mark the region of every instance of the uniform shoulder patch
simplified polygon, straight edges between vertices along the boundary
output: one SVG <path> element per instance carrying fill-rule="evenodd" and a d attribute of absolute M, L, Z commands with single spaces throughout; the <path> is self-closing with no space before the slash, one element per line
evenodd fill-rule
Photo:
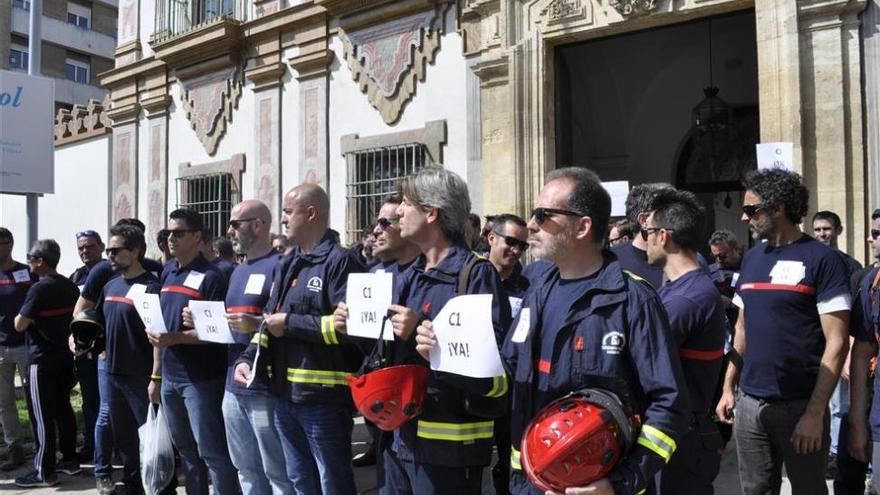
<path fill-rule="evenodd" d="M 651 284 L 647 280 L 640 276 L 627 269 L 622 269 L 623 273 L 633 279 L 650 285 Z"/>

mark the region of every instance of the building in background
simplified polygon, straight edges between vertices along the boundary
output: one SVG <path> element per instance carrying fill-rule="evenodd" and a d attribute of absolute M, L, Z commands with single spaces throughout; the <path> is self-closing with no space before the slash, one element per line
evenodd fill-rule
<path fill-rule="evenodd" d="M 146 223 L 148 240 L 163 226 L 168 212 L 184 205 L 201 210 L 217 234 L 224 230 L 230 207 L 242 198 L 259 198 L 271 206 L 277 219 L 283 192 L 304 181 L 322 184 L 331 194 L 331 224 L 349 243 L 357 240 L 399 178 L 427 164 L 443 165 L 468 180 L 475 214 L 528 213 L 546 172 L 560 166 L 579 165 L 595 169 L 604 180 L 628 180 L 630 184 L 664 181 L 697 192 L 711 214 L 708 229 L 732 228 L 747 236 L 738 220 L 741 201 L 740 176 L 755 166 L 755 142 L 793 141 L 795 167 L 811 190 L 810 212 L 825 208 L 840 213 L 845 225 L 840 247 L 865 262 L 866 217 L 880 199 L 880 89 L 880 0 L 228 0 L 120 0 L 115 66 L 98 77 L 111 94 L 106 102 L 59 113 L 56 122 L 56 193 L 40 199 L 40 236 L 70 239 L 82 228 L 104 229 L 120 217 L 137 216 Z M 0 224 L 24 232 L 24 198 L 0 195 Z M 61 262 L 75 263 L 73 241 L 68 241 Z"/>
<path fill-rule="evenodd" d="M 72 110 L 74 105 L 86 106 L 90 100 L 103 101 L 108 91 L 101 86 L 97 75 L 114 67 L 114 54 L 117 42 L 117 0 L 43 0 L 41 72 L 43 76 L 55 78 L 56 108 Z M 26 72 L 29 64 L 28 43 L 30 0 L 0 0 L 0 68 Z"/>

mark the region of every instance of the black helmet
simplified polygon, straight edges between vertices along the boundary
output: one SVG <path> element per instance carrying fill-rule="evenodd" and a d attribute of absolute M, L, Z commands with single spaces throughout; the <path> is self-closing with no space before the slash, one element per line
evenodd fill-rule
<path fill-rule="evenodd" d="M 98 344 L 99 340 L 103 338 L 105 329 L 102 315 L 94 309 L 87 309 L 77 314 L 72 321 L 70 327 L 74 340 L 74 344 L 77 351 L 82 352 L 88 352 L 94 350 Z"/>

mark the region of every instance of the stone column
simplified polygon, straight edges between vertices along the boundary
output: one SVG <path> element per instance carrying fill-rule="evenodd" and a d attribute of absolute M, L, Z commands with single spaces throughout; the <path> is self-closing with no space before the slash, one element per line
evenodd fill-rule
<path fill-rule="evenodd" d="M 867 171 L 866 184 L 869 193 L 868 212 L 880 206 L 880 0 L 869 0 L 867 8 L 862 15 L 862 37 L 864 49 L 863 58 L 864 62 L 865 106 Z"/>
<path fill-rule="evenodd" d="M 811 192 L 810 212 L 827 209 L 837 212 L 843 220 L 845 232 L 838 246 L 860 260 L 866 261 L 866 182 L 862 114 L 861 55 L 858 14 L 865 8 L 865 0 L 804 0 L 797 2 L 800 45 L 800 81 L 802 168 L 805 181 Z"/>

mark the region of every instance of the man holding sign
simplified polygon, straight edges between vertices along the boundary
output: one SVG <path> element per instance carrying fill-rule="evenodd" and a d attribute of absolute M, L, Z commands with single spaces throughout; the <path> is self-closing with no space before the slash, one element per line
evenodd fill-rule
<path fill-rule="evenodd" d="M 527 425 L 546 406 L 557 399 L 585 388 L 597 388 L 614 394 L 635 414 L 641 417 L 641 430 L 634 445 L 607 476 L 584 487 L 569 487 L 566 493 L 603 495 L 640 493 L 645 490 L 655 474 L 662 469 L 676 448 L 675 440 L 687 425 L 687 390 L 662 302 L 647 281 L 623 271 L 615 255 L 602 249 L 611 210 L 611 200 L 596 174 L 586 168 L 572 167 L 551 171 L 539 194 L 528 226 L 530 247 L 537 258 L 556 264 L 533 284 L 503 349 L 508 368 L 514 372 L 512 419 L 511 492 L 518 495 L 543 493 L 523 474 L 519 448 Z"/>
<path fill-rule="evenodd" d="M 347 275 L 364 271 L 354 253 L 340 247 L 329 230 L 329 198 L 324 190 L 313 184 L 302 184 L 289 191 L 284 198 L 281 222 L 295 248 L 277 267 L 274 274 L 274 286 L 266 306 L 272 313 L 266 319 L 266 328 L 271 335 L 268 351 L 273 372 L 272 386 L 279 399 L 276 409 L 277 423 L 290 475 L 298 493 L 355 494 L 354 474 L 351 467 L 352 399 L 345 376 L 355 372 L 364 356 L 345 336 L 335 331 L 332 321 L 333 308 L 345 297 Z M 236 380 L 241 381 L 250 376 L 257 345 L 251 344 L 239 359 L 236 368 Z"/>
<path fill-rule="evenodd" d="M 234 380 L 235 362 L 250 342 L 263 346 L 263 352 L 268 348 L 269 337 L 266 333 L 257 333 L 273 280 L 273 275 L 282 255 L 273 250 L 269 239 L 272 216 L 267 206 L 259 200 L 246 200 L 232 209 L 227 233 L 232 240 L 234 248 L 238 253 L 246 255 L 246 261 L 236 266 L 231 276 L 225 301 L 228 321 L 235 343 L 228 346 L 228 369 L 222 407 L 228 445 L 232 462 L 238 470 L 238 476 L 244 493 L 264 495 L 295 492 L 287 474 L 282 447 L 274 421 L 277 398 L 269 392 L 266 359 L 261 359 L 255 372 L 257 376 L 248 387 Z M 245 383 L 250 376 L 244 376 Z"/>
<path fill-rule="evenodd" d="M 100 307 L 104 317 L 106 338 L 106 348 L 100 371 L 102 379 L 101 409 L 107 409 L 113 438 L 112 443 L 119 451 L 124 465 L 122 478 L 128 492 L 135 493 L 142 489 L 140 476 L 138 428 L 145 423 L 149 401 L 147 390 L 154 363 L 154 353 L 145 333 L 145 328 L 132 299 L 137 294 L 149 293 L 158 294 L 162 288 L 158 278 L 144 268 L 140 261 L 146 246 L 143 232 L 129 224 L 112 227 L 106 252 L 113 271 L 122 276 L 111 279 L 104 287 Z M 112 449 L 103 449 L 104 442 L 98 441 L 96 450 L 94 472 L 99 494 L 112 494 L 116 488 L 112 477 Z M 98 427 L 96 431 L 97 435 L 105 435 L 105 428 Z"/>
<path fill-rule="evenodd" d="M 239 490 L 235 469 L 230 460 L 225 437 L 221 408 L 226 370 L 226 348 L 222 345 L 201 343 L 190 321 L 184 320 L 184 311 L 191 300 L 222 301 L 226 292 L 226 281 L 221 272 L 201 255 L 199 248 L 203 222 L 199 213 L 186 209 L 178 209 L 170 213 L 168 224 L 170 249 L 175 258 L 162 274 L 161 306 L 167 333 L 158 333 L 148 328 L 149 339 L 155 347 L 162 349 L 161 369 L 155 369 L 150 386 L 151 392 L 161 383 L 161 399 L 173 441 L 180 453 L 181 465 L 186 477 L 187 493 L 205 493 L 209 488 L 206 474 L 210 473 L 212 486 L 218 495 L 237 494 Z"/>
<path fill-rule="evenodd" d="M 468 250 L 466 229 L 469 224 L 470 200 L 466 184 L 457 174 L 441 168 L 428 167 L 402 181 L 403 201 L 397 211 L 400 221 L 401 236 L 419 246 L 422 253 L 398 286 L 400 305 L 390 307 L 395 313 L 394 331 L 397 338 L 393 350 L 393 364 L 419 364 L 427 366 L 434 343 L 432 322 L 451 299 L 458 295 L 483 294 L 492 296 L 489 329 L 478 328 L 460 316 L 450 315 L 446 320 L 462 327 L 494 332 L 497 342 L 501 341 L 510 321 L 510 305 L 499 276 L 491 264 Z M 495 423 L 492 418 L 505 413 L 508 385 L 506 373 L 487 378 L 476 378 L 440 371 L 432 371 L 429 376 L 424 408 L 421 414 L 395 431 L 392 445 L 384 454 L 385 479 L 382 494 L 480 494 L 483 468 L 491 463 Z M 468 353 L 464 347 L 456 346 L 455 353 Z M 415 336 L 416 325 L 420 320 L 419 335 Z"/>

